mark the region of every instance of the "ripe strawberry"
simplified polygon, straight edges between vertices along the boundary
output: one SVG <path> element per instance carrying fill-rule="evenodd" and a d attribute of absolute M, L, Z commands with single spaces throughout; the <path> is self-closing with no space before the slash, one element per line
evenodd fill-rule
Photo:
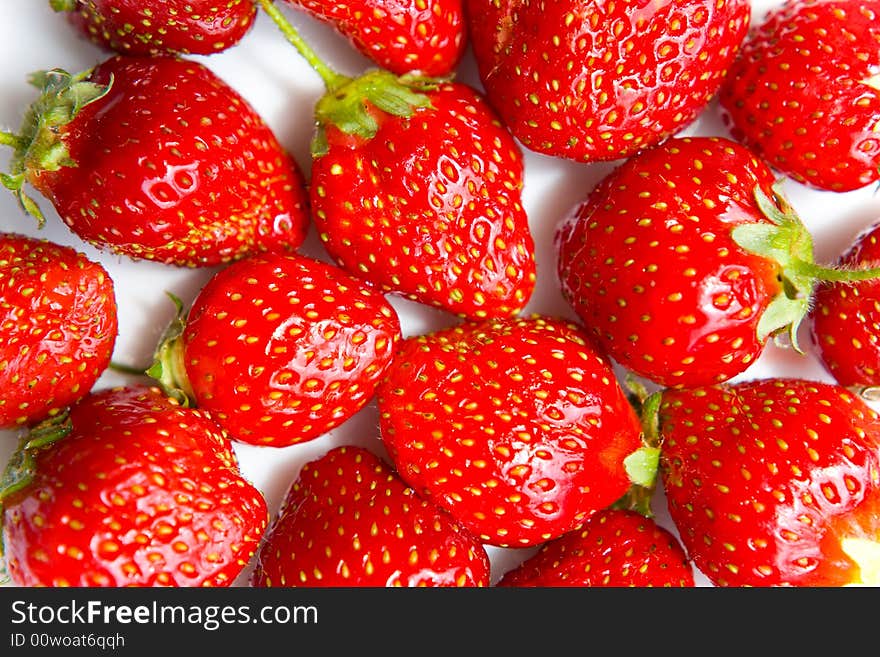
<path fill-rule="evenodd" d="M 182 401 L 190 400 L 210 412 L 235 440 L 258 445 L 286 446 L 311 440 L 335 428 L 366 405 L 373 397 L 375 386 L 388 367 L 400 336 L 400 322 L 393 308 L 379 292 L 335 266 L 300 255 L 267 254 L 239 260 L 216 273 L 200 291 L 185 318 L 182 314 L 173 324 L 150 372 Z"/>
<path fill-rule="evenodd" d="M 8 572 L 14 584 L 28 586 L 229 586 L 242 570 L 255 551 L 268 522 L 267 506 L 260 492 L 242 477 L 226 435 L 204 412 L 180 407 L 156 388 L 135 386 L 94 392 L 72 407 L 67 421 L 39 427 L 25 437 L 6 470 L 0 495 Z"/>
<path fill-rule="evenodd" d="M 679 391 L 664 391 L 659 421 L 662 442 L 661 474 L 671 517 L 695 565 L 717 586 L 839 586 L 849 584 L 880 585 L 880 418 L 870 407 L 844 388 L 830 384 L 793 379 L 766 379 Z"/>
<path fill-rule="evenodd" d="M 545 154 L 584 161 L 616 160 L 658 143 L 692 122 L 716 93 L 746 33 L 750 17 L 750 3 L 744 0 L 682 0 L 675 2 L 636 1 L 613 3 L 577 0 L 552 0 L 541 2 L 521 2 L 510 0 L 467 0 L 466 5 L 470 41 L 488 98 L 516 137 L 529 149 Z"/>
<path fill-rule="evenodd" d="M 396 77 L 386 70 L 373 70 L 354 80 L 329 71 L 299 38 L 291 40 L 322 75 L 328 90 L 315 107 L 318 130 L 313 147 L 310 193 L 313 220 L 323 245 L 338 265 L 384 290 L 470 318 L 511 315 L 523 310 L 535 286 L 534 243 L 522 203 L 523 173 L 522 152 L 480 94 L 468 85 L 410 76 Z M 293 29 L 276 10 L 272 15 L 289 37 Z"/>
<path fill-rule="evenodd" d="M 826 283 L 817 288 L 814 304 L 811 311 L 811 333 L 819 358 L 830 373 L 841 385 L 849 387 L 872 387 L 880 385 L 880 281 L 869 280 L 855 283 Z M 852 268 L 867 267 L 880 263 L 880 222 L 876 222 L 856 237 L 849 249 L 840 257 L 839 265 Z"/>
<path fill-rule="evenodd" d="M 22 191 L 26 181 L 49 199 L 71 231 L 97 247 L 134 258 L 195 267 L 224 263 L 254 252 L 292 250 L 303 242 L 307 224 L 307 200 L 300 171 L 253 108 L 240 95 L 202 64 L 168 57 L 115 57 L 105 61 L 91 72 L 74 76 L 58 69 L 36 75 L 33 81 L 41 90 L 41 96 L 27 112 L 19 135 L 0 134 L 0 141 L 16 148 L 9 175 L 3 175 L 2 182 L 16 193 L 28 212 L 42 218 L 36 203 Z"/>
<path fill-rule="evenodd" d="M 695 587 L 694 574 L 682 545 L 674 535 L 651 518 L 633 510 L 608 508 L 595 513 L 579 528 L 543 545 L 537 553 L 504 574 L 498 583 L 499 587 Z"/>
<path fill-rule="evenodd" d="M 484 543 L 504 547 L 534 546 L 575 529 L 594 512 L 618 500 L 632 483 L 623 461 L 642 447 L 640 422 L 616 380 L 610 365 L 593 350 L 585 333 L 572 324 L 555 319 L 534 316 L 472 322 L 403 340 L 386 378 L 377 389 L 381 437 L 400 476 L 419 493 L 445 509 Z"/>
<path fill-rule="evenodd" d="M 880 270 L 840 271 L 815 265 L 810 234 L 774 185 L 771 170 L 742 145 L 719 137 L 674 138 L 625 162 L 607 176 L 567 218 L 556 235 L 559 252 L 558 269 L 563 295 L 592 333 L 600 349 L 626 369 L 667 387 L 686 387 L 724 381 L 746 370 L 763 351 L 768 337 L 786 334 L 798 350 L 797 329 L 808 310 L 815 287 L 819 280 L 857 280 L 880 276 Z"/>
<path fill-rule="evenodd" d="M 103 266 L 71 248 L 18 234 L 0 233 L 0 328 L 4 337 L 0 346 L 0 429 L 30 425 L 56 414 L 88 393 L 109 364 L 118 332 L 117 309 L 113 281 Z"/>
<path fill-rule="evenodd" d="M 250 31 L 256 16 L 256 5 L 250 0 L 172 0 L 137 2 L 130 0 L 49 0 L 52 8 L 60 12 L 66 12 L 71 23 L 94 43 L 106 49 L 129 55 L 195 54 L 208 55 L 225 50 L 238 43 Z"/>
<path fill-rule="evenodd" d="M 466 37 L 462 0 L 354 0 L 344 3 L 330 2 L 326 0 L 286 0 L 288 5 L 305 11 L 310 15 L 333 25 L 361 53 L 383 68 L 399 74 L 417 71 L 424 75 L 443 76 L 454 72 L 464 52 Z"/>
<path fill-rule="evenodd" d="M 336 447 L 303 467 L 298 478 L 289 489 L 281 508 L 260 549 L 251 583 L 258 587 L 394 587 L 484 587 L 489 585 L 490 562 L 484 547 L 446 513 L 416 495 L 384 461 L 365 449 L 353 446 Z"/>
<path fill-rule="evenodd" d="M 880 122 L 880 0 L 789 0 L 770 11 L 745 42 L 720 94 L 720 103 L 733 137 L 743 142 L 781 172 L 809 186 L 841 192 L 854 190 L 880 179 L 880 138 L 876 129 Z"/>

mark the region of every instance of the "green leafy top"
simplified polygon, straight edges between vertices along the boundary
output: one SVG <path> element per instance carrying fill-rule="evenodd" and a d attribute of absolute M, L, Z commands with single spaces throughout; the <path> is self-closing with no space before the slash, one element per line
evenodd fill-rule
<path fill-rule="evenodd" d="M 3 509 L 4 503 L 9 497 L 27 487 L 32 481 L 35 474 L 35 457 L 38 452 L 68 435 L 73 428 L 67 411 L 48 419 L 30 429 L 21 439 L 18 447 L 8 462 L 0 480 L 0 558 L 4 553 L 2 538 Z"/>
<path fill-rule="evenodd" d="M 0 144 L 11 146 L 14 150 L 9 173 L 0 174 L 0 183 L 15 194 L 24 210 L 37 219 L 41 227 L 45 220 L 37 204 L 23 192 L 23 187 L 29 173 L 40 171 L 56 171 L 65 166 L 77 166 L 70 158 L 67 146 L 59 135 L 59 128 L 71 122 L 84 107 L 106 95 L 112 84 L 100 85 L 86 80 L 92 71 L 86 71 L 73 75 L 62 69 L 34 72 L 28 81 L 40 91 L 40 96 L 27 109 L 18 134 L 0 133 Z"/>
<path fill-rule="evenodd" d="M 800 324 L 808 314 L 816 286 L 820 282 L 852 282 L 880 277 L 880 269 L 848 269 L 823 267 L 815 263 L 812 236 L 781 191 L 782 181 L 778 181 L 772 188 L 772 199 L 757 185 L 754 191 L 755 200 L 760 210 L 770 223 L 752 223 L 740 225 L 733 229 L 732 236 L 735 243 L 745 250 L 773 261 L 779 266 L 781 290 L 767 306 L 759 319 L 757 331 L 760 340 L 788 335 L 792 347 L 802 354 L 797 335 Z"/>
<path fill-rule="evenodd" d="M 324 83 L 327 92 L 318 101 L 315 108 L 315 116 L 318 126 L 312 145 L 312 156 L 319 157 L 328 151 L 325 130 L 328 125 L 333 125 L 344 133 L 370 140 L 376 133 L 378 126 L 370 106 L 390 115 L 400 117 L 409 117 L 419 108 L 430 107 L 430 98 L 424 93 L 436 88 L 443 80 L 416 75 L 397 76 L 385 69 L 373 69 L 355 78 L 348 77 L 333 70 L 323 62 L 311 46 L 305 41 L 272 0 L 258 0 L 259 5 L 298 52 L 318 74 Z"/>

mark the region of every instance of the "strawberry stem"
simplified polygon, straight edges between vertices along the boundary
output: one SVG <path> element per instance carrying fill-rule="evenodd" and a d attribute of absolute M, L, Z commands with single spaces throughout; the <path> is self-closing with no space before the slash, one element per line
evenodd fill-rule
<path fill-rule="evenodd" d="M 17 149 L 22 145 L 22 140 L 16 135 L 12 133 L 0 131 L 0 145 L 7 146 Z"/>
<path fill-rule="evenodd" d="M 77 0 L 50 0 L 50 5 L 53 10 L 57 12 L 70 11 L 74 11 L 77 7 Z"/>
<path fill-rule="evenodd" d="M 781 191 L 782 180 L 772 186 L 772 198 L 758 185 L 754 191 L 754 199 L 761 212 L 768 221 L 742 224 L 732 229 L 732 239 L 744 250 L 774 262 L 778 268 L 780 290 L 763 311 L 756 328 L 759 339 L 763 341 L 771 336 L 777 339 L 787 334 L 791 345 L 798 353 L 803 353 L 797 338 L 798 327 L 809 312 L 810 303 L 818 282 L 853 282 L 880 278 L 880 268 L 856 270 L 826 267 L 816 264 L 814 259 L 813 238 Z"/>
<path fill-rule="evenodd" d="M 350 78 L 336 72 L 323 62 L 311 46 L 300 36 L 298 32 L 272 0 L 258 0 L 259 4 L 280 30 L 288 42 L 292 44 L 306 61 L 319 75 L 328 91 L 333 91 L 349 82 Z"/>
<path fill-rule="evenodd" d="M 856 282 L 880 278 L 880 268 L 856 269 L 844 269 L 823 267 L 814 263 L 805 262 L 801 262 L 796 265 L 805 276 L 809 276 L 815 279 L 827 282 Z"/>
<path fill-rule="evenodd" d="M 383 114 L 399 117 L 409 117 L 419 108 L 431 108 L 430 98 L 424 93 L 438 87 L 440 80 L 423 76 L 408 74 L 399 77 L 384 69 L 372 69 L 354 79 L 338 73 L 325 64 L 298 33 L 272 0 L 258 0 L 260 6 L 279 28 L 287 40 L 291 43 L 323 80 L 327 92 L 318 100 L 315 109 L 315 116 L 318 127 L 310 149 L 314 157 L 320 157 L 329 150 L 325 126 L 332 125 L 343 133 L 368 140 L 375 136 L 379 126 L 376 116 Z"/>

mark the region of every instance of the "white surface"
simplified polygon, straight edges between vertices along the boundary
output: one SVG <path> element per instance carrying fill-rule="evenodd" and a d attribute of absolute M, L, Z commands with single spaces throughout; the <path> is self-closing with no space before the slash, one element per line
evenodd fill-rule
<path fill-rule="evenodd" d="M 0 230 L 30 234 L 75 247 L 94 260 L 102 261 L 114 280 L 118 299 L 120 331 L 113 360 L 133 364 L 149 363 L 155 343 L 174 311 L 164 292 L 170 291 L 189 303 L 214 270 L 187 270 L 108 256 L 84 244 L 63 225 L 48 202 L 35 195 L 47 217 L 47 226 L 39 232 L 31 219 L 23 214 L 11 195 L 0 189 Z M 199 58 L 253 103 L 308 175 L 313 105 L 323 91 L 322 83 L 262 13 L 253 29 L 239 45 L 223 53 Z M 108 55 L 82 39 L 48 5 L 48 0 L 1 0 L 0 13 L 0 130 L 17 131 L 23 110 L 35 96 L 26 79 L 31 72 L 60 66 L 74 72 L 92 67 Z M 538 284 L 526 311 L 574 317 L 558 293 L 552 237 L 559 219 L 614 165 L 573 163 L 524 151 L 526 163 L 524 202 L 537 245 Z M 243 473 L 263 491 L 272 510 L 276 509 L 289 485 L 303 464 L 339 444 L 358 443 L 382 453 L 375 405 L 370 405 L 340 428 L 315 441 L 283 449 L 235 445 Z M 873 185 L 847 194 L 814 191 L 789 180 L 784 191 L 815 237 L 817 261 L 831 263 L 863 227 L 880 217 L 880 201 Z M 286 13 L 329 64 L 342 73 L 354 75 L 369 65 L 333 30 L 290 10 Z M 801 356 L 771 345 L 740 379 L 782 375 L 830 380 L 813 355 Z M 407 336 L 456 323 L 451 315 L 392 297 Z M 507 550 L 489 547 L 494 580 L 534 550 Z M 727 136 L 714 103 L 685 133 Z M 480 87 L 469 52 L 459 69 L 458 80 Z M 14 432 L 0 432 L 0 464 L 4 464 L 17 442 Z M 313 233 L 300 251 L 328 260 Z M 778 0 L 753 1 L 753 20 L 759 20 Z M 97 382 L 99 388 L 128 382 L 124 377 L 108 372 Z M 660 523 L 671 528 L 661 493 L 654 506 Z M 8 148 L 0 150 L 0 170 L 7 170 Z M 708 581 L 697 572 L 698 586 L 708 586 Z M 237 582 L 246 585 L 247 571 Z M 801 343 L 810 346 L 805 332 Z"/>

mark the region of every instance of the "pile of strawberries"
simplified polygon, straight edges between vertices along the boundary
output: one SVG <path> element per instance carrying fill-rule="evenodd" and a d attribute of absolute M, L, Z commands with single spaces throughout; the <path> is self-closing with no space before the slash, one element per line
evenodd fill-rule
<path fill-rule="evenodd" d="M 94 50 L 97 63 L 85 71 L 51 68 L 31 75 L 35 96 L 20 107 L 21 125 L 0 127 L 7 167 L 0 180 L 19 204 L 0 236 L 0 422 L 11 453 L 0 483 L 2 561 L 9 583 L 21 586 L 699 586 L 831 586 L 880 584 L 880 416 L 872 407 L 880 383 L 880 215 L 866 219 L 850 248 L 831 264 L 817 262 L 812 234 L 785 192 L 798 187 L 838 199 L 880 183 L 880 0 L 786 0 L 759 14 L 747 0 L 597 2 L 582 0 L 183 1 L 47 0 L 46 14 Z M 286 143 L 242 92 L 216 72 L 212 62 L 238 56 L 259 24 L 321 79 L 318 99 L 289 98 L 290 107 L 315 118 L 308 144 Z M 193 274 L 191 295 L 164 289 L 163 327 L 143 336 L 152 353 L 147 364 L 118 358 L 125 282 L 112 274 L 123 261 L 129 271 Z M 553 189 L 526 187 L 538 163 L 564 163 L 588 181 L 547 228 L 529 210 L 560 205 Z M 318 24 L 367 65 L 354 76 L 335 70 L 296 26 Z M 752 375 L 768 350 L 821 364 L 822 376 Z M 281 496 L 250 476 L 241 454 L 269 462 Z M 711 112 L 719 118 L 715 134 L 690 129 Z M 65 244 L 40 236 L 51 225 L 67 226 Z"/>

